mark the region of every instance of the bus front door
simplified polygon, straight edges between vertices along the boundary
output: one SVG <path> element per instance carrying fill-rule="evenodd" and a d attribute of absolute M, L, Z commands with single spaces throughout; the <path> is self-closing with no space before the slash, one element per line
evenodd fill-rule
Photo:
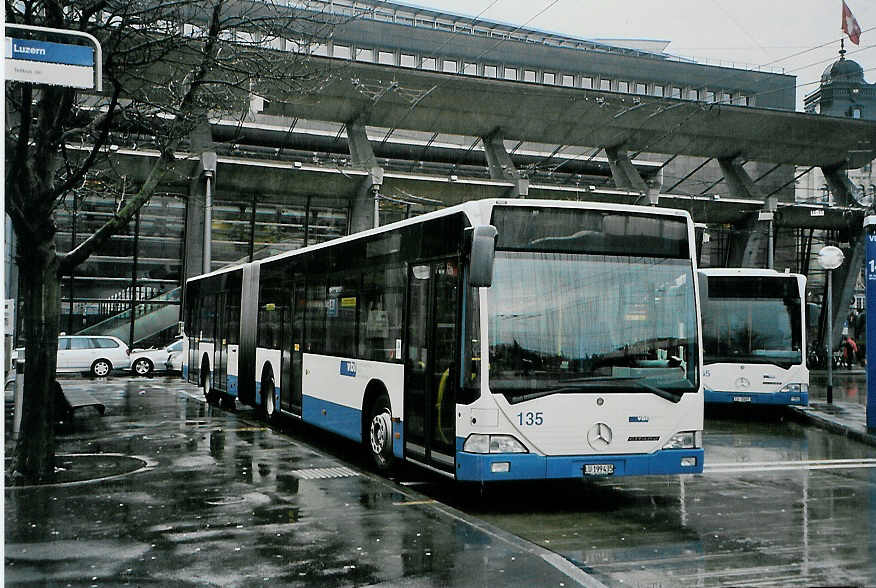
<path fill-rule="evenodd" d="M 459 277 L 458 264 L 455 259 L 412 266 L 409 271 L 405 407 L 405 452 L 407 457 L 453 474 L 455 466 L 455 414 L 457 369 L 455 359 L 456 355 L 458 288 Z"/>

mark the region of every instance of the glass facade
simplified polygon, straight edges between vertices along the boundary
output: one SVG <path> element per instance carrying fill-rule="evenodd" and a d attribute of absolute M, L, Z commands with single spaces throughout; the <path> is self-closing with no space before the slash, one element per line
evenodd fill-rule
<path fill-rule="evenodd" d="M 67 333 L 112 334 L 128 342 L 131 337 L 131 323 L 135 323 L 134 346 L 162 345 L 175 335 L 180 303 L 180 288 L 184 279 L 187 196 L 180 194 L 156 194 L 126 228 L 110 239 L 72 273 L 62 278 L 61 330 Z M 262 202 L 254 194 L 242 194 L 233 200 L 219 198 L 213 201 L 211 235 L 211 266 L 213 270 L 251 259 L 258 259 L 343 236 L 348 232 L 349 205 L 344 199 L 312 206 L 309 198 L 290 204 Z M 58 252 L 65 253 L 88 238 L 115 213 L 118 203 L 113 194 L 95 192 L 78 201 L 75 206 L 70 202 L 56 213 Z"/>

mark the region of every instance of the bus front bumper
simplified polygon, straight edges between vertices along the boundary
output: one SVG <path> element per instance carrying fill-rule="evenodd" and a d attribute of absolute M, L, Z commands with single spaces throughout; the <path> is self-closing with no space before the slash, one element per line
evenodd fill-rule
<path fill-rule="evenodd" d="M 771 392 L 725 392 L 704 388 L 704 402 L 715 404 L 747 404 L 770 405 L 787 405 L 808 406 L 808 392 L 785 392 L 781 391 Z"/>
<path fill-rule="evenodd" d="M 695 449 L 678 449 L 662 450 L 649 454 L 628 454 L 573 456 L 541 456 L 533 454 L 478 454 L 458 451 L 456 457 L 456 479 L 462 481 L 483 481 L 558 479 L 575 479 L 640 475 L 666 475 L 703 473 L 704 449 Z"/>

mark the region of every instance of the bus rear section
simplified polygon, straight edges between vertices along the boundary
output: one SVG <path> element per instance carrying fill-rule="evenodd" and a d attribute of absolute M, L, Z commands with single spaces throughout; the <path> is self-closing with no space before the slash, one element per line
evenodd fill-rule
<path fill-rule="evenodd" d="M 552 209 L 510 205 L 493 209 L 492 222 L 499 232 L 491 287 L 482 291 L 480 315 L 484 368 L 481 395 L 473 404 L 459 407 L 456 479 L 479 481 L 693 473 L 703 472 L 703 403 L 699 380 L 700 348 L 698 341 L 695 268 L 690 246 L 692 225 L 685 215 L 636 208 Z"/>
<path fill-rule="evenodd" d="M 702 315 L 704 358 L 703 380 L 706 403 L 725 404 L 807 405 L 809 394 L 809 373 L 805 362 L 806 336 L 804 308 L 806 278 L 802 275 L 747 268 L 710 268 L 699 270 Z"/>

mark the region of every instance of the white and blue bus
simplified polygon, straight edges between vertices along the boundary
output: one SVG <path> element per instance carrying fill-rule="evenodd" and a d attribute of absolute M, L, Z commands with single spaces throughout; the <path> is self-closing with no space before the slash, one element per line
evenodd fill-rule
<path fill-rule="evenodd" d="M 268 420 L 284 415 L 362 443 L 380 470 L 403 459 L 462 481 L 485 481 L 703 472 L 703 404 L 693 223 L 685 211 L 594 203 L 519 199 L 475 201 L 243 265 L 189 279 L 183 299 L 187 351 L 183 377 L 202 387 L 208 399 L 255 405 Z"/>
<path fill-rule="evenodd" d="M 782 273 L 771 270 L 740 268 L 712 268 L 699 270 L 704 358 L 703 383 L 706 403 L 740 403 L 786 405 L 808 405 L 809 374 L 805 359 L 806 337 L 804 309 L 806 278 L 800 274 Z"/>

